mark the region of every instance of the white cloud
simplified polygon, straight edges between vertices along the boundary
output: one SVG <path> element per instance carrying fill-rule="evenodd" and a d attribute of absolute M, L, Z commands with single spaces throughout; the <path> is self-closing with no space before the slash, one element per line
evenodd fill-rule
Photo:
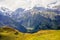
<path fill-rule="evenodd" d="M 11 10 L 15 10 L 17 8 L 21 8 L 19 7 L 24 8 L 28 9 L 31 8 L 36 5 L 39 6 L 41 6 L 46 7 L 47 5 L 48 4 L 57 0 L 6 0 L 2 1 L 0 0 L 0 6 L 4 6 L 10 8 Z"/>

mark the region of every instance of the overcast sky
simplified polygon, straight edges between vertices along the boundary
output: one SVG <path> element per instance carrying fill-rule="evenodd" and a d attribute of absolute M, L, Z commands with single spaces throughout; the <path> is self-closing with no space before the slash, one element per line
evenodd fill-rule
<path fill-rule="evenodd" d="M 38 6 L 46 7 L 49 3 L 56 2 L 57 1 L 58 5 L 60 3 L 60 1 L 58 0 L 4 0 L 0 0 L 0 8 L 1 6 L 9 8 L 12 10 L 15 10 L 17 8 L 22 8 L 29 9 L 37 5 Z M 59 3 L 58 3 L 58 2 L 59 2 Z"/>

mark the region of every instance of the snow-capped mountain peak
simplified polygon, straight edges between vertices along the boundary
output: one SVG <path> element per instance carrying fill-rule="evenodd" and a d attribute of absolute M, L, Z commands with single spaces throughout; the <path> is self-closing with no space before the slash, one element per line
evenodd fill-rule
<path fill-rule="evenodd" d="M 4 7 L 0 7 L 0 11 L 5 12 L 9 11 L 9 9 Z"/>
<path fill-rule="evenodd" d="M 4 7 L 0 7 L 0 11 L 4 13 L 2 14 L 6 16 L 11 16 L 12 14 L 11 15 L 12 11 L 9 9 Z"/>

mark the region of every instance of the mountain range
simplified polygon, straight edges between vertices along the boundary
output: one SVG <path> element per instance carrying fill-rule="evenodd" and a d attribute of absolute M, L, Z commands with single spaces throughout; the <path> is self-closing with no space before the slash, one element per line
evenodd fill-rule
<path fill-rule="evenodd" d="M 55 9 L 46 8 L 42 7 L 38 7 L 36 6 L 31 9 L 27 10 L 26 10 L 22 8 L 18 8 L 14 11 L 9 10 L 8 8 L 2 7 L 0 9 L 0 27 L 5 26 L 9 26 L 18 30 L 25 33 L 28 32 L 28 33 L 32 33 L 36 32 L 40 30 L 50 30 L 48 29 L 56 30 L 60 29 L 60 10 L 58 6 L 57 5 Z"/>

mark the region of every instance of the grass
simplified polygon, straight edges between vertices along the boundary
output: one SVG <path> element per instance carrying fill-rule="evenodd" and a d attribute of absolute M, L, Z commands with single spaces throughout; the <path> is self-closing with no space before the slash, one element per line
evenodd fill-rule
<path fill-rule="evenodd" d="M 37 32 L 32 34 L 28 33 L 23 33 L 16 30 L 12 28 L 6 27 L 2 27 L 4 28 L 0 28 L 0 40 L 60 40 L 60 30 L 41 30 Z"/>
<path fill-rule="evenodd" d="M 45 31 L 40 31 L 40 32 L 33 34 L 36 35 L 35 37 L 30 40 L 60 40 L 60 30 L 43 30 Z M 42 32 L 42 33 L 41 34 L 41 32 Z"/>

